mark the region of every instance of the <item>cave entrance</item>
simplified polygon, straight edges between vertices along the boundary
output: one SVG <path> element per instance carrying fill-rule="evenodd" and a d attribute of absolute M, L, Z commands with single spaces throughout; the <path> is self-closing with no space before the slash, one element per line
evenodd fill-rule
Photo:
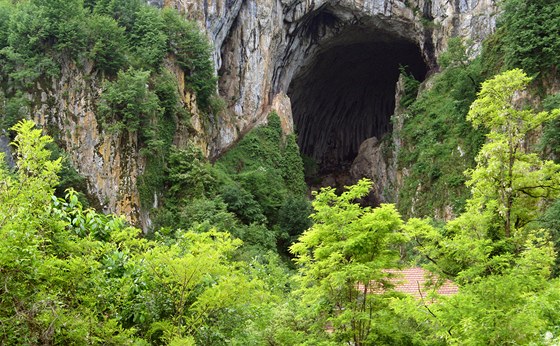
<path fill-rule="evenodd" d="M 338 36 L 330 42 L 325 44 L 317 54 L 299 69 L 290 84 L 288 91 L 292 104 L 293 119 L 298 136 L 298 143 L 304 156 L 313 160 L 316 164 L 316 172 L 308 180 L 308 185 L 332 185 L 332 181 L 320 183 L 323 177 L 347 174 L 362 142 L 371 137 L 381 138 L 392 130 L 391 117 L 395 109 L 395 91 L 400 72 L 401 65 L 418 80 L 424 79 L 428 69 L 417 44 L 411 41 L 378 30 L 374 32 L 358 29 Z"/>

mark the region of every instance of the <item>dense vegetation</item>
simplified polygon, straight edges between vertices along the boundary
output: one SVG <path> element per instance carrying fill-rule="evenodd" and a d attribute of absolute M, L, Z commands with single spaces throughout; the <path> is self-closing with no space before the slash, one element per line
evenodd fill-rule
<path fill-rule="evenodd" d="M 487 41 L 481 57 L 471 59 L 463 42 L 453 38 L 439 62 L 443 71 L 423 85 L 407 77 L 400 165 L 408 170 L 397 206 L 365 207 L 358 202 L 371 191 L 372 181 L 362 180 L 341 194 L 328 187 L 307 200 L 303 164 L 294 135 L 283 135 L 278 115 L 271 114 L 266 125 L 255 128 L 213 163 L 195 146 L 171 147 L 178 122 L 189 120 L 179 97 L 176 77 L 164 68 L 166 61 L 177 62 L 203 110 L 209 114 L 218 106 L 208 44 L 194 26 L 173 10 L 158 10 L 131 0 L 0 1 L 0 127 L 9 131 L 15 154 L 15 167 L 7 167 L 0 152 L 0 344 L 230 345 L 493 345 L 516 344 L 554 345 L 560 343 L 560 265 L 557 254 L 560 244 L 560 173 L 558 136 L 560 125 L 559 95 L 546 95 L 557 69 L 560 37 L 552 35 L 560 26 L 559 4 L 554 1 L 505 0 L 499 31 Z M 65 187 L 84 184 L 47 137 L 26 118 L 30 105 L 26 94 L 58 77 L 62 63 L 91 68 L 103 82 L 96 115 L 104 132 L 136 135 L 148 163 L 139 187 L 144 205 L 153 205 L 155 193 L 159 205 L 151 211 L 155 225 L 147 235 L 115 215 L 104 215 L 84 205 L 76 192 Z M 459 293 L 448 297 L 434 293 L 419 300 L 393 290 L 394 274 L 386 269 L 420 264 L 434 274 L 434 288 L 449 278 L 459 286 Z"/>
<path fill-rule="evenodd" d="M 465 117 L 483 79 L 481 71 L 481 56 L 473 61 L 469 61 L 460 39 L 450 39 L 448 51 L 441 57 L 440 61 L 443 71 L 433 78 L 431 87 L 419 95 L 417 99 L 404 104 L 404 126 L 400 134 L 403 143 L 398 160 L 400 167 L 409 169 L 399 194 L 399 208 L 406 215 L 430 215 L 443 218 L 446 206 L 451 206 L 453 212 L 461 211 L 469 194 L 464 185 L 466 178 L 463 172 L 472 166 L 473 160 L 484 140 L 483 133 L 474 129 L 467 121 Z M 412 77 L 406 77 L 406 84 L 414 84 Z"/>
<path fill-rule="evenodd" d="M 470 193 L 464 184 L 466 178 L 463 172 L 474 165 L 474 160 L 484 141 L 484 128 L 475 129 L 466 121 L 466 115 L 480 88 L 482 82 L 496 74 L 514 68 L 521 68 L 534 77 L 530 91 L 534 99 L 549 99 L 536 107 L 551 109 L 558 106 L 557 96 L 547 95 L 547 91 L 558 79 L 557 69 L 560 64 L 558 52 L 560 39 L 557 33 L 560 26 L 560 4 L 555 1 L 506 0 L 500 3 L 503 13 L 499 18 L 497 31 L 484 42 L 481 54 L 472 60 L 467 53 L 471 50 L 467 43 L 455 37 L 449 40 L 447 53 L 440 55 L 439 63 L 442 71 L 429 80 L 427 90 L 421 91 L 415 100 L 415 89 L 410 87 L 412 94 L 405 95 L 404 127 L 401 134 L 403 145 L 399 159 L 400 166 L 407 169 L 402 188 L 399 192 L 399 208 L 406 216 L 419 216 L 430 215 L 440 219 L 458 214 L 463 210 Z M 544 124 L 545 132 L 543 145 L 549 153 L 556 153 L 559 123 L 554 121 Z M 414 86 L 417 82 L 408 77 L 408 85 Z"/>

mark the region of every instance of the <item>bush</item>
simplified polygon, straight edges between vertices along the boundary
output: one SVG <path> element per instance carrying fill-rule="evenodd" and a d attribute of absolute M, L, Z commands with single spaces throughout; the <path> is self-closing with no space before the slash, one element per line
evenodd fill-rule
<path fill-rule="evenodd" d="M 166 35 L 169 39 L 169 44 L 168 48 L 169 52 L 175 56 L 179 64 L 186 73 L 186 81 L 196 94 L 199 107 L 203 110 L 208 111 L 212 103 L 212 97 L 215 95 L 217 78 L 214 75 L 214 67 L 211 58 L 211 54 L 212 50 L 207 39 L 200 31 L 193 22 L 187 21 L 175 10 L 165 9 L 162 12 Z"/>
<path fill-rule="evenodd" d="M 287 246 L 297 240 L 300 234 L 307 229 L 312 226 L 312 221 L 310 217 L 312 211 L 311 204 L 306 198 L 300 197 L 290 197 L 285 202 L 280 209 L 278 215 L 278 225 L 284 242 L 287 249 Z"/>
<path fill-rule="evenodd" d="M 157 96 L 149 87 L 149 83 L 150 71 L 130 69 L 127 72 L 119 72 L 116 82 L 106 82 L 98 105 L 98 114 L 103 125 L 107 130 L 119 132 L 125 130 L 132 132 L 139 130 L 142 122 L 156 117 L 162 111 L 158 104 L 158 100 Z"/>
<path fill-rule="evenodd" d="M 447 67 L 441 74 L 435 77 L 431 88 L 421 93 L 415 101 L 410 103 L 405 111 L 406 117 L 401 135 L 403 144 L 399 156 L 399 166 L 409 168 L 409 174 L 403 179 L 403 186 L 399 192 L 399 211 L 408 216 L 441 214 L 444 208 L 450 205 L 456 213 L 461 211 L 469 194 L 463 184 L 465 180 L 463 171 L 473 166 L 475 157 L 484 140 L 482 132 L 474 129 L 465 119 L 470 105 L 474 100 L 482 78 L 481 70 L 483 66 L 479 58 L 469 63 L 465 53 L 465 47 L 458 40 L 450 40 L 450 51 L 442 55 L 440 63 Z"/>
<path fill-rule="evenodd" d="M 134 65 L 155 70 L 159 68 L 166 54 L 167 42 L 167 36 L 164 31 L 165 23 L 158 9 L 148 6 L 141 6 L 136 15 L 130 33 L 130 45 L 132 52 L 131 56 L 136 60 Z"/>
<path fill-rule="evenodd" d="M 36 6 L 33 3 L 25 2 L 14 8 L 8 21 L 7 44 L 0 52 L 4 64 L 0 65 L 2 75 L 10 77 L 15 87 L 29 88 L 37 78 L 41 76 L 57 76 L 59 72 L 59 68 L 52 57 L 44 53 L 50 48 L 52 41 L 52 24 L 46 16 L 43 8 Z"/>
<path fill-rule="evenodd" d="M 213 196 L 216 192 L 216 178 L 212 168 L 203 155 L 199 148 L 193 146 L 189 146 L 185 149 L 172 149 L 169 157 L 168 170 L 168 179 L 170 186 L 168 192 L 168 196 L 176 203 L 185 203 L 190 199 Z"/>
<path fill-rule="evenodd" d="M 255 170 L 242 173 L 238 177 L 243 188 L 251 193 L 262 208 L 263 212 L 267 219 L 270 226 L 276 224 L 278 211 L 283 204 L 288 192 L 282 181 L 282 177 L 278 171 L 269 169 L 263 167 Z"/>
<path fill-rule="evenodd" d="M 509 68 L 519 67 L 531 74 L 547 72 L 560 66 L 560 37 L 558 33 L 560 29 L 560 3 L 556 1 L 544 0 L 507 0 L 502 3 L 503 12 L 501 19 L 501 24 L 504 30 L 505 60 Z"/>
<path fill-rule="evenodd" d="M 543 150 L 546 154 L 550 154 L 557 162 L 560 161 L 560 119 L 554 119 L 544 125 L 543 134 L 540 145 Z M 543 103 L 543 106 L 546 111 L 550 111 L 554 109 L 560 108 L 560 93 L 553 95 L 546 98 Z"/>
<path fill-rule="evenodd" d="M 117 22 L 110 17 L 98 15 L 93 15 L 88 21 L 89 49 L 88 56 L 95 64 L 98 69 L 109 74 L 115 74 L 120 70 L 126 66 L 127 60 L 126 55 L 127 49 L 124 28 L 118 26 Z"/>
<path fill-rule="evenodd" d="M 266 222 L 266 219 L 260 206 L 255 200 L 252 194 L 246 190 L 235 185 L 226 185 L 221 190 L 220 194 L 223 200 L 227 205 L 228 211 L 234 213 L 241 222 L 247 225 L 254 223 L 258 223 L 261 224 Z"/>
<path fill-rule="evenodd" d="M 41 0 L 33 0 L 30 2 L 34 3 L 43 10 L 45 17 L 50 24 L 49 29 L 51 37 L 49 41 L 53 43 L 53 48 L 58 51 L 63 53 L 77 60 L 81 57 L 85 50 L 86 46 L 87 31 L 85 12 L 83 6 L 83 0 L 51 0 L 47 1 Z"/>

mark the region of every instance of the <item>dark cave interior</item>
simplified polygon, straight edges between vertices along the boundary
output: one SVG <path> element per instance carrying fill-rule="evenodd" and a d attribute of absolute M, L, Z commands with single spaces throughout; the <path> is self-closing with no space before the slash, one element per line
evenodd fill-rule
<path fill-rule="evenodd" d="M 394 38 L 382 32 L 375 32 L 358 38 L 354 35 L 337 37 L 336 42 L 325 46 L 309 63 L 302 67 L 291 83 L 288 92 L 291 99 L 294 122 L 300 147 L 303 154 L 314 159 L 318 166 L 318 175 L 323 176 L 332 173 L 347 172 L 358 152 L 360 144 L 366 139 L 375 136 L 379 138 L 392 130 L 391 117 L 395 108 L 395 90 L 399 75 L 399 67 L 402 66 L 418 80 L 423 80 L 427 72 L 426 64 L 417 45 L 402 38 Z"/>

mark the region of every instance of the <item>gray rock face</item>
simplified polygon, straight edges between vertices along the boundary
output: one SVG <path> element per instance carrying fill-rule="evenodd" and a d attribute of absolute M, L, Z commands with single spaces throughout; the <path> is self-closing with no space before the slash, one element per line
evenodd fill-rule
<path fill-rule="evenodd" d="M 0 152 L 4 155 L 3 159 L 9 168 L 13 168 L 15 165 L 12 155 L 12 151 L 9 145 L 10 141 L 5 131 L 4 130 L 0 130 Z M 0 164 L 4 164 L 1 161 Z"/>
<path fill-rule="evenodd" d="M 230 116 L 216 133 L 210 145 L 210 154 L 216 154 L 229 146 L 238 136 L 254 126 L 265 121 L 277 94 L 287 94 L 291 100 L 296 131 L 300 132 L 300 145 L 307 154 L 320 161 L 346 162 L 348 157 L 355 157 L 361 142 L 367 138 L 381 135 L 388 130 L 389 117 L 392 112 L 398 64 L 415 65 L 416 75 L 436 68 L 436 58 L 446 46 L 449 37 L 459 36 L 474 43 L 471 54 L 475 55 L 480 48 L 481 41 L 495 29 L 496 0 L 301 0 L 222 0 L 204 1 L 170 0 L 171 4 L 199 23 L 214 43 L 216 67 L 219 75 L 219 91 L 227 102 Z M 370 102 L 356 106 L 360 100 L 376 98 L 375 94 L 382 91 L 387 94 L 377 98 L 377 104 Z M 344 138 L 329 137 L 333 130 Z M 356 128 L 338 131 L 342 125 Z M 330 89 L 325 84 L 338 84 Z"/>

